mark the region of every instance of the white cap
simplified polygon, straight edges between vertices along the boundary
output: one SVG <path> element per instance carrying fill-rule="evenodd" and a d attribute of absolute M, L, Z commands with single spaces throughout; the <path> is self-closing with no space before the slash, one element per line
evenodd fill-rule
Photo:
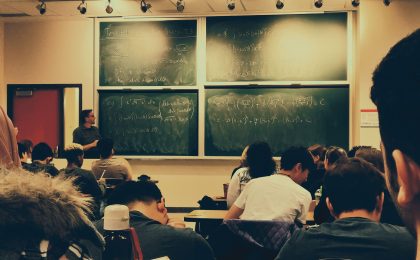
<path fill-rule="evenodd" d="M 120 205 L 116 204 L 117 205 L 112 205 L 105 207 L 104 214 L 104 230 L 125 230 L 129 229 L 129 211 L 128 207 L 124 205 Z"/>

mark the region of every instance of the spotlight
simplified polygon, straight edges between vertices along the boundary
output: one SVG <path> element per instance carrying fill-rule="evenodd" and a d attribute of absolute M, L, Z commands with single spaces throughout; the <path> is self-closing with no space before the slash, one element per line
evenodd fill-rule
<path fill-rule="evenodd" d="M 383 0 L 383 2 L 385 6 L 389 6 L 391 2 L 391 0 Z"/>
<path fill-rule="evenodd" d="M 323 5 L 323 0 L 315 0 L 314 5 L 316 8 L 321 8 Z"/>
<path fill-rule="evenodd" d="M 185 8 L 185 4 L 184 0 L 178 0 L 176 4 L 177 11 L 179 12 L 183 12 L 184 8 Z"/>
<path fill-rule="evenodd" d="M 108 0 L 108 4 L 105 10 L 108 14 L 111 14 L 113 11 L 113 9 L 111 5 L 111 0 Z"/>
<path fill-rule="evenodd" d="M 77 8 L 81 14 L 85 14 L 87 10 L 87 3 L 86 5 L 85 0 L 82 0 L 82 3 L 80 4 L 79 5 Z"/>
<path fill-rule="evenodd" d="M 38 9 L 40 14 L 43 15 L 46 13 L 46 5 L 44 1 L 45 0 L 41 0 L 40 3 L 35 7 Z"/>
<path fill-rule="evenodd" d="M 284 7 L 284 3 L 280 0 L 277 0 L 276 3 L 276 8 L 278 9 L 282 9 Z"/>
<path fill-rule="evenodd" d="M 227 5 L 228 9 L 232 11 L 233 10 L 235 9 L 235 1 L 233 0 L 227 0 Z"/>
<path fill-rule="evenodd" d="M 358 7 L 360 4 L 360 0 L 352 0 L 351 4 L 352 4 L 353 7 Z"/>
<path fill-rule="evenodd" d="M 141 0 L 140 7 L 141 11 L 144 13 L 145 13 L 152 7 L 150 3 L 146 3 L 145 0 Z M 178 7 L 177 8 L 178 10 Z"/>

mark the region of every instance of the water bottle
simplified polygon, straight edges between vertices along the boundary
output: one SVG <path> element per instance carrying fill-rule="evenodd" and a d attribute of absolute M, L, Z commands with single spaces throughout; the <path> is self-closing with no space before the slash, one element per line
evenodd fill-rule
<path fill-rule="evenodd" d="M 315 198 L 316 204 L 318 204 L 322 195 L 322 185 L 320 188 L 316 190 L 315 194 Z"/>
<path fill-rule="evenodd" d="M 129 220 L 129 210 L 127 206 L 123 205 L 110 205 L 105 208 L 104 213 L 104 227 L 105 233 L 104 237 L 106 245 L 105 246 L 105 250 L 103 253 L 103 260 L 129 260 L 133 259 L 133 253 L 131 237 L 130 233 Z"/>

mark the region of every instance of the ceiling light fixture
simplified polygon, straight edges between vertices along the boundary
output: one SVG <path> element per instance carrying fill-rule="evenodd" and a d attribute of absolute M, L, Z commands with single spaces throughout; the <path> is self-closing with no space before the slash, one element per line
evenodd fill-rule
<path fill-rule="evenodd" d="M 113 9 L 111 5 L 111 0 L 108 0 L 108 4 L 105 10 L 108 14 L 111 14 L 113 11 Z"/>
<path fill-rule="evenodd" d="M 383 0 L 383 2 L 385 6 L 389 6 L 391 2 L 391 0 Z"/>
<path fill-rule="evenodd" d="M 360 0 L 352 0 L 351 4 L 352 4 L 353 7 L 358 7 L 360 4 Z"/>
<path fill-rule="evenodd" d="M 85 14 L 87 11 L 87 3 L 86 5 L 85 0 L 82 0 L 81 4 L 79 4 L 79 6 L 77 8 L 81 14 Z"/>
<path fill-rule="evenodd" d="M 40 0 L 40 2 L 36 7 L 39 11 L 40 14 L 43 15 L 46 13 L 46 5 L 44 1 L 45 0 Z"/>
<path fill-rule="evenodd" d="M 179 12 L 183 12 L 184 8 L 185 8 L 185 4 L 184 0 L 178 0 L 176 4 L 177 11 Z"/>
<path fill-rule="evenodd" d="M 278 9 L 282 9 L 284 6 L 284 2 L 280 0 L 277 0 L 276 3 L 276 8 Z"/>
<path fill-rule="evenodd" d="M 235 9 L 235 0 L 227 0 L 227 5 L 228 9 L 232 11 L 233 10 Z"/>
<path fill-rule="evenodd" d="M 314 5 L 316 8 L 321 8 L 323 5 L 323 0 L 315 0 Z"/>
<path fill-rule="evenodd" d="M 145 13 L 152 7 L 150 3 L 146 3 L 145 0 L 141 0 L 140 4 L 140 8 L 143 13 Z"/>

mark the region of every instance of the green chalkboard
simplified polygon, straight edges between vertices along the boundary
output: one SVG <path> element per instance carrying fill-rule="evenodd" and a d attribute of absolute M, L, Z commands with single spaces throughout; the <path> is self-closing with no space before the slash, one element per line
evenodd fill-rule
<path fill-rule="evenodd" d="M 211 156 L 223 156 L 240 155 L 246 145 L 256 141 L 264 141 L 270 144 L 275 155 L 279 155 L 290 146 L 309 146 L 316 143 L 326 145 L 336 145 L 348 149 L 349 141 L 349 86 L 334 86 L 326 88 L 319 87 L 313 88 L 243 88 L 229 89 L 213 88 L 205 90 L 206 97 L 205 120 L 205 154 Z"/>
<path fill-rule="evenodd" d="M 167 155 L 192 156 L 198 154 L 198 147 L 197 142 L 198 136 L 197 103 L 198 105 L 197 91 L 171 91 L 167 90 L 157 91 L 131 91 L 101 90 L 99 93 L 99 127 L 102 137 L 108 137 L 114 140 L 114 147 L 117 154 L 124 155 Z"/>
<path fill-rule="evenodd" d="M 99 76 L 100 86 L 166 86 L 195 85 L 196 81 L 196 46 L 197 24 L 196 20 L 173 20 L 171 21 L 142 21 L 120 22 L 100 22 L 99 71 Z"/>
<path fill-rule="evenodd" d="M 331 81 L 347 79 L 347 13 L 327 13 L 325 14 L 308 14 L 245 16 L 209 17 L 206 21 L 206 42 L 207 82 L 261 81 Z"/>

